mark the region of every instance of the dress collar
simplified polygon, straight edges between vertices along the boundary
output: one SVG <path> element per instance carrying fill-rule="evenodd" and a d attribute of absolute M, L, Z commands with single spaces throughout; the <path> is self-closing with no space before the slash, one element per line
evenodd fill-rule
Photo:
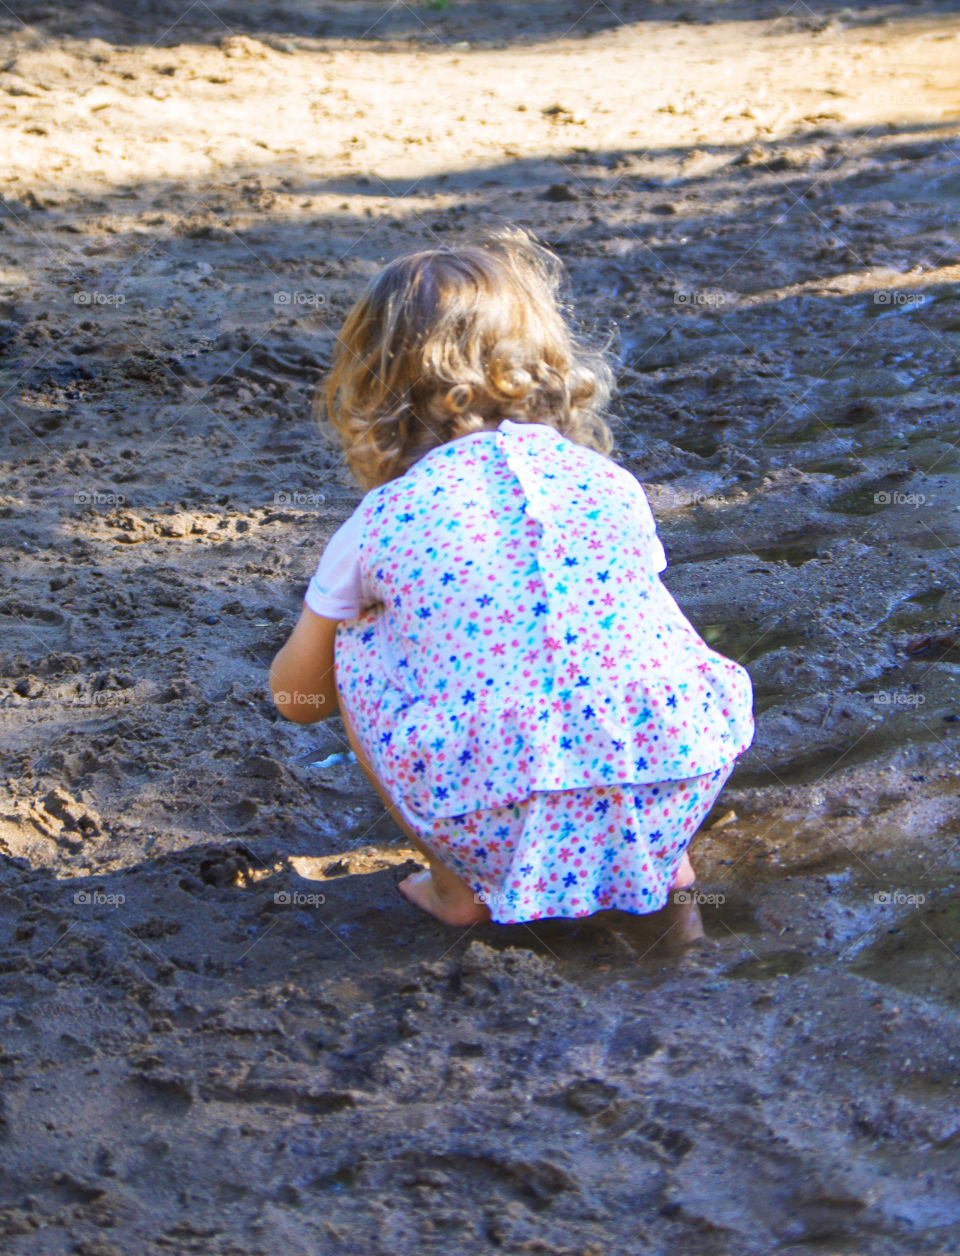
<path fill-rule="evenodd" d="M 496 429 L 482 429 L 469 433 L 428 449 L 408 467 L 408 471 L 421 465 L 424 461 L 452 448 L 480 437 L 495 437 L 502 434 L 509 434 L 520 429 L 534 428 L 547 430 L 558 435 L 562 435 L 552 425 L 540 423 L 522 422 L 504 418 Z"/>

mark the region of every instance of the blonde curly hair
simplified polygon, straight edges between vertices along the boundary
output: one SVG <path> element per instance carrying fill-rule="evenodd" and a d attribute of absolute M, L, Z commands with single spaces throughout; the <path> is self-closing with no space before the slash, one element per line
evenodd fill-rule
<path fill-rule="evenodd" d="M 614 376 L 602 353 L 580 342 L 566 322 L 558 300 L 564 269 L 561 260 L 526 231 L 513 230 L 490 234 L 471 244 L 423 250 L 397 258 L 372 279 L 349 313 L 339 334 L 332 366 L 317 407 L 338 431 L 350 471 L 368 489 L 398 477 L 427 450 L 477 430 L 495 427 L 502 418 L 548 424 L 576 442 L 609 455 L 614 438 L 601 413 L 611 394 Z"/>

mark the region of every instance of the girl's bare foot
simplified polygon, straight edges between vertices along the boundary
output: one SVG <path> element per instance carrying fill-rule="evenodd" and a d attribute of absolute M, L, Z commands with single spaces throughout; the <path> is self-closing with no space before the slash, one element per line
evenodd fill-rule
<path fill-rule="evenodd" d="M 431 868 L 408 876 L 397 887 L 407 900 L 447 925 L 464 926 L 490 921 L 490 910 L 484 903 L 476 901 L 476 897 L 468 885 L 445 868 L 437 878 Z"/>
<path fill-rule="evenodd" d="M 679 865 L 673 882 L 670 890 L 686 888 L 694 884 L 695 880 L 695 873 L 687 853 L 685 852 Z"/>

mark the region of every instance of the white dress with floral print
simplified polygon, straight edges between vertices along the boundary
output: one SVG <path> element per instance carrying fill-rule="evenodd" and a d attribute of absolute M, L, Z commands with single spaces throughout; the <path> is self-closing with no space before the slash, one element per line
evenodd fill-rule
<path fill-rule="evenodd" d="M 752 687 L 746 669 L 708 648 L 658 577 L 667 563 L 642 486 L 624 467 L 545 426 L 504 420 L 497 430 L 477 432 L 429 451 L 402 476 L 369 492 L 330 541 L 304 599 L 316 614 L 345 621 L 337 633 L 337 677 L 354 726 L 380 780 L 407 819 L 441 857 L 490 899 L 495 920 L 583 914 L 605 905 L 646 912 L 663 905 L 669 878 L 696 826 L 753 736 Z M 676 796 L 679 782 L 686 801 L 676 831 L 663 835 L 670 815 L 651 823 L 651 803 Z M 610 830 L 620 833 L 612 856 Z"/>

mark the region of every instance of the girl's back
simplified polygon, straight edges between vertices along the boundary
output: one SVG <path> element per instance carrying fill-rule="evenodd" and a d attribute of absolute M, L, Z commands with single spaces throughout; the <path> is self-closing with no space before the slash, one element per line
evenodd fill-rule
<path fill-rule="evenodd" d="M 371 627 L 383 665 L 376 752 L 381 770 L 402 785 L 407 807 L 431 819 L 512 802 L 540 790 L 693 777 L 712 770 L 742 751 L 753 735 L 749 679 L 740 667 L 706 648 L 657 577 L 667 564 L 642 487 L 629 473 L 599 453 L 570 442 L 550 426 L 503 421 L 498 430 L 475 433 L 427 452 L 403 475 L 366 495 L 348 532 L 357 536 L 358 603 L 371 607 Z M 324 588 L 322 568 L 313 595 Z"/>

